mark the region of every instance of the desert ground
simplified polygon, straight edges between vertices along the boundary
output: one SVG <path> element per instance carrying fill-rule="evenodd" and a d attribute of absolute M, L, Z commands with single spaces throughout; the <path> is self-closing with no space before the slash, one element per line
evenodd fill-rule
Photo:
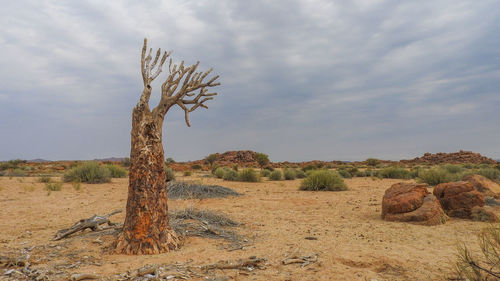
<path fill-rule="evenodd" d="M 0 177 L 0 256 L 13 255 L 25 249 L 30 249 L 29 261 L 34 268 L 49 269 L 52 273 L 62 268 L 70 274 L 83 273 L 96 274 L 105 280 L 116 274 L 136 270 L 146 265 L 161 264 L 184 264 L 197 267 L 216 263 L 221 260 L 230 261 L 252 257 L 266 259 L 264 267 L 248 271 L 233 269 L 220 269 L 207 271 L 205 276 L 195 276 L 194 280 L 265 280 L 441 280 L 452 275 L 458 243 L 465 242 L 475 251 L 479 251 L 476 234 L 488 224 L 458 219 L 450 219 L 446 224 L 437 226 L 422 226 L 405 223 L 384 221 L 380 218 L 382 197 L 385 190 L 393 184 L 403 180 L 362 178 L 346 179 L 349 191 L 325 192 L 298 191 L 300 180 L 288 181 L 264 181 L 257 183 L 229 182 L 196 173 L 188 177 L 179 176 L 177 180 L 193 180 L 205 184 L 226 186 L 245 195 L 238 197 L 169 201 L 169 210 L 178 210 L 190 207 L 220 212 L 241 223 L 235 230 L 247 239 L 248 245 L 240 249 L 229 249 L 223 240 L 194 237 L 186 237 L 182 248 L 176 251 L 152 256 L 132 256 L 112 254 L 107 250 L 115 237 L 111 234 L 85 233 L 58 241 L 50 241 L 58 229 L 69 227 L 79 220 L 97 214 L 103 215 L 118 209 L 125 209 L 128 184 L 127 179 L 114 179 L 110 184 L 82 184 L 81 190 L 75 190 L 70 183 L 63 184 L 62 191 L 47 192 L 42 184 L 34 177 L 14 178 Z M 309 256 L 314 254 L 318 255 L 318 260 L 304 267 L 299 264 L 281 264 L 284 259 L 291 256 Z M 125 215 L 124 212 L 111 217 L 111 221 L 122 223 Z M 79 266 L 71 268 L 77 261 Z M 10 280 L 7 276 L 0 280 Z"/>

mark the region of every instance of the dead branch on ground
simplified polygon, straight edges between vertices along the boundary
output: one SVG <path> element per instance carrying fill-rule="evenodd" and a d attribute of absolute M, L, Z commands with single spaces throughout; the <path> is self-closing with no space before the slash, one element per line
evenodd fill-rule
<path fill-rule="evenodd" d="M 95 215 L 90 218 L 86 219 L 82 219 L 76 223 L 71 227 L 66 229 L 62 229 L 57 232 L 52 240 L 55 241 L 60 240 L 69 236 L 70 235 L 80 231 L 84 231 L 84 230 L 89 228 L 93 231 L 99 231 L 107 229 L 114 227 L 118 224 L 112 223 L 109 219 L 109 217 L 118 213 L 122 212 L 122 210 L 118 210 L 111 213 L 101 216 Z M 109 227 L 101 228 L 99 226 L 106 223 Z"/>

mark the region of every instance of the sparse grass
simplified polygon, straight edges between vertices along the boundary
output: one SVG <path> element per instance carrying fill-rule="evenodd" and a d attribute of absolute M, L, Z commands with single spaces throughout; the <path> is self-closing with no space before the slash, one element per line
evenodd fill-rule
<path fill-rule="evenodd" d="M 81 190 L 81 183 L 76 181 L 75 181 L 73 182 L 72 183 L 72 187 L 77 191 Z"/>
<path fill-rule="evenodd" d="M 105 167 L 110 171 L 112 179 L 113 178 L 125 178 L 127 175 L 127 171 L 121 167 L 117 165 L 111 164 L 107 164 Z"/>
<path fill-rule="evenodd" d="M 259 175 L 254 169 L 248 168 L 249 169 L 244 169 L 240 172 L 238 174 L 238 179 L 239 181 L 248 182 L 258 182 L 260 181 L 260 177 Z"/>
<path fill-rule="evenodd" d="M 272 172 L 271 172 L 269 176 L 269 180 L 276 181 L 282 180 L 282 174 L 280 170 L 276 170 Z"/>
<path fill-rule="evenodd" d="M 64 182 L 73 182 L 75 181 L 88 183 L 93 184 L 102 183 L 106 183 L 111 181 L 111 171 L 107 168 L 93 161 L 89 161 L 84 163 L 81 165 L 71 169 L 64 174 L 63 178 Z"/>
<path fill-rule="evenodd" d="M 192 171 L 188 170 L 183 172 L 183 176 L 192 176 Z"/>
<path fill-rule="evenodd" d="M 378 172 L 378 176 L 381 178 L 404 179 L 411 179 L 412 177 L 410 171 L 400 167 L 388 167 L 382 169 Z"/>
<path fill-rule="evenodd" d="M 35 190 L 35 186 L 33 185 L 23 185 L 23 188 L 25 192 L 33 192 Z"/>
<path fill-rule="evenodd" d="M 50 192 L 55 191 L 61 191 L 62 189 L 62 183 L 60 182 L 52 182 L 50 183 L 45 183 L 45 189 Z"/>
<path fill-rule="evenodd" d="M 311 172 L 302 182 L 301 187 L 300 185 L 300 190 L 305 190 L 316 191 L 320 190 L 331 191 L 336 191 L 347 190 L 347 187 L 344 182 L 341 176 L 336 172 L 328 170 L 317 170 Z"/>
<path fill-rule="evenodd" d="M 39 176 L 38 181 L 41 183 L 48 183 L 52 181 L 51 177 L 47 175 L 44 175 L 40 177 Z"/>

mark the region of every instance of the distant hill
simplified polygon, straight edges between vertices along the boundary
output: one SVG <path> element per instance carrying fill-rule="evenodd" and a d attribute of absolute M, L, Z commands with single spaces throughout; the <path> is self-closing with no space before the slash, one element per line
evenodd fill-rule
<path fill-rule="evenodd" d="M 51 160 L 41 159 L 37 158 L 39 159 L 36 159 L 28 160 L 28 162 L 38 163 L 51 162 Z"/>

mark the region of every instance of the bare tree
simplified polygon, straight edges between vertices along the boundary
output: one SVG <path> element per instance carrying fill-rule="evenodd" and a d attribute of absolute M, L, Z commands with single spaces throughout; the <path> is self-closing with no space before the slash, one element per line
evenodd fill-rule
<path fill-rule="evenodd" d="M 144 39 L 141 58 L 141 68 L 144 87 L 139 101 L 135 107 L 132 114 L 131 149 L 128 197 L 126 211 L 126 216 L 122 232 L 116 242 L 116 252 L 127 254 L 157 254 L 178 248 L 180 244 L 179 238 L 170 227 L 168 214 L 166 180 L 163 145 L 162 144 L 162 129 L 164 118 L 169 109 L 176 105 L 184 110 L 186 124 L 190 127 L 189 113 L 200 107 L 207 108 L 205 102 L 211 100 L 217 93 L 208 93 L 208 88 L 220 85 L 216 80 L 220 76 L 214 76 L 204 81 L 212 71 L 196 72 L 200 62 L 190 66 L 185 66 L 183 60 L 179 65 L 173 64 L 170 57 L 168 64 L 168 76 L 161 86 L 161 98 L 158 104 L 154 109 L 150 110 L 149 103 L 152 88 L 150 83 L 162 73 L 162 68 L 172 52 L 162 52 L 159 48 L 153 60 L 152 49 L 147 50 L 147 39 Z"/>

